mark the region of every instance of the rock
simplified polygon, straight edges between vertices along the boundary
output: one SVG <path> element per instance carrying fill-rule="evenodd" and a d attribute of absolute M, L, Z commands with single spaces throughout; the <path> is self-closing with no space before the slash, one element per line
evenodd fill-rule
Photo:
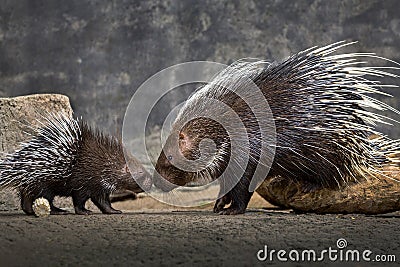
<path fill-rule="evenodd" d="M 280 176 L 268 178 L 263 183 L 257 190 L 257 193 L 261 195 L 264 199 L 277 206 L 285 208 L 290 208 L 296 211 L 301 212 L 330 213 L 348 213 L 379 214 L 386 213 L 400 210 L 400 167 L 395 167 L 389 166 L 383 168 L 384 173 L 375 177 L 369 177 L 357 183 L 350 184 L 349 186 L 339 190 L 325 189 L 321 189 L 305 193 L 300 185 Z"/>
<path fill-rule="evenodd" d="M 68 97 L 63 95 L 53 94 L 39 94 L 37 95 L 32 95 L 9 98 L 0 98 L 0 152 L 6 152 L 8 153 L 14 151 L 22 141 L 29 139 L 29 135 L 32 131 L 28 125 L 35 127 L 38 125 L 38 120 L 40 120 L 42 115 L 47 113 L 62 112 L 71 117 L 73 112 Z"/>
<path fill-rule="evenodd" d="M 0 160 L 4 152 L 5 153 L 9 153 L 15 151 L 19 146 L 22 141 L 26 141 L 30 138 L 29 133 L 32 133 L 32 129 L 28 125 L 32 127 L 38 126 L 38 122 L 41 118 L 41 114 L 45 115 L 46 113 L 53 112 L 62 112 L 71 117 L 73 112 L 68 97 L 63 95 L 53 94 L 39 94 L 37 95 L 30 95 L 11 98 L 0 98 Z M 6 189 L 0 190 L 0 210 L 16 210 L 19 206 L 19 199 L 17 194 L 14 190 Z"/>

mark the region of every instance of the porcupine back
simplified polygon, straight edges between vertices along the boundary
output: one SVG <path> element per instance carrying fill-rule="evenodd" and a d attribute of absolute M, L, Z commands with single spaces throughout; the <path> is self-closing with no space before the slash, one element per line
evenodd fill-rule
<path fill-rule="evenodd" d="M 28 195 L 33 192 L 50 191 L 52 195 L 69 196 L 72 189 L 79 190 L 89 184 L 89 189 L 95 191 L 97 183 L 91 183 L 90 178 L 95 177 L 103 179 L 101 184 L 110 187 L 115 186 L 115 181 L 107 181 L 114 177 L 108 173 L 97 174 L 97 170 L 105 171 L 101 164 L 102 158 L 109 167 L 109 161 L 114 160 L 119 164 L 124 164 L 122 146 L 113 138 L 105 136 L 98 131 L 90 128 L 85 121 L 68 117 L 62 114 L 48 114 L 38 121 L 41 127 L 33 128 L 34 132 L 32 139 L 20 145 L 20 149 L 6 156 L 0 164 L 0 187 L 16 188 Z"/>
<path fill-rule="evenodd" d="M 61 179 L 57 177 L 69 177 L 71 174 L 71 164 L 74 160 L 78 149 L 82 134 L 77 120 L 70 119 L 63 115 L 43 117 L 43 122 L 37 121 L 41 124 L 39 128 L 34 128 L 33 138 L 27 142 L 21 143 L 20 148 L 13 153 L 6 156 L 0 164 L 0 187 L 7 187 L 24 189 L 27 193 L 34 190 L 39 186 L 45 184 L 57 184 Z"/>
<path fill-rule="evenodd" d="M 210 83 L 194 93 L 179 113 L 177 121 L 201 112 L 201 108 L 206 106 L 207 98 L 214 98 L 231 105 L 243 120 L 249 135 L 254 139 L 260 138 L 256 121 L 263 118 L 252 118 L 244 102 L 235 98 L 235 86 L 239 86 L 241 78 L 249 78 L 260 88 L 271 109 L 276 129 L 276 148 L 274 161 L 269 175 L 281 175 L 288 178 L 321 186 L 334 187 L 345 185 L 350 181 L 357 181 L 380 173 L 382 164 L 388 165 L 398 163 L 399 159 L 394 157 L 400 150 L 400 140 L 392 140 L 375 129 L 377 123 L 391 124 L 392 120 L 373 111 L 384 111 L 389 110 L 399 114 L 399 111 L 372 97 L 371 94 L 387 95 L 379 89 L 383 87 L 392 87 L 367 78 L 387 76 L 398 77 L 378 67 L 363 66 L 363 62 L 359 62 L 359 58 L 380 58 L 371 53 L 331 54 L 338 49 L 353 43 L 338 42 L 321 48 L 312 48 L 294 55 L 282 62 L 267 63 L 262 61 L 247 62 L 243 60 L 236 62 L 223 71 Z M 250 145 L 252 159 L 256 159 L 260 153 L 259 146 Z M 371 138 L 372 134 L 379 137 Z M 394 64 L 398 63 L 385 59 Z M 253 140 L 253 145 L 258 142 Z"/>

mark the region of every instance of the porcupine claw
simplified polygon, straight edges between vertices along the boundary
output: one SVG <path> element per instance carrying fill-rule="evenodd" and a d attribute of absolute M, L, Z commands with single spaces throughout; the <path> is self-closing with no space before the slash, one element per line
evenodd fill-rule
<path fill-rule="evenodd" d="M 231 207 L 233 206 L 229 207 L 225 209 L 224 209 L 217 214 L 222 215 L 231 215 L 244 214 L 246 209 L 246 207 L 243 208 L 239 207 Z"/>
<path fill-rule="evenodd" d="M 245 213 L 246 207 L 247 206 L 243 204 L 241 205 L 236 202 L 232 202 L 232 198 L 230 192 L 217 200 L 215 205 L 214 208 L 214 213 L 218 213 L 220 215 L 232 215 L 241 214 Z M 231 203 L 231 206 L 227 208 L 224 207 L 227 205 Z"/>
<path fill-rule="evenodd" d="M 103 214 L 121 214 L 122 212 L 122 211 L 112 208 L 110 200 L 109 195 L 99 195 L 101 196 L 92 197 L 92 202 L 100 209 Z"/>
<path fill-rule="evenodd" d="M 50 214 L 53 215 L 66 215 L 71 213 L 67 211 L 56 207 L 55 206 L 51 206 L 51 209 Z"/>
<path fill-rule="evenodd" d="M 229 193 L 225 195 L 217 200 L 213 209 L 214 214 L 215 213 L 219 213 L 223 211 L 225 206 L 231 203 L 231 197 Z"/>
<path fill-rule="evenodd" d="M 122 214 L 122 211 L 120 210 L 118 210 L 111 208 L 108 210 L 102 212 L 105 214 Z"/>
<path fill-rule="evenodd" d="M 79 215 L 91 215 L 93 212 L 89 210 L 85 209 L 76 209 L 75 207 L 75 213 Z"/>

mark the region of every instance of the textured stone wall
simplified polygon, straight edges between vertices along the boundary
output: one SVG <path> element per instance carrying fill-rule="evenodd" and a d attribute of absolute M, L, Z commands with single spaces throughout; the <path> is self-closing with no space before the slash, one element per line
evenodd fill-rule
<path fill-rule="evenodd" d="M 153 0 L 139 1 L 114 0 L 110 1 L 78 0 L 61 1 L 55 0 L 9 0 L 0 0 L 0 96 L 5 97 L 36 93 L 61 93 L 69 96 L 77 115 L 81 115 L 111 133 L 117 133 L 126 107 L 132 94 L 140 84 L 156 72 L 173 64 L 193 60 L 209 60 L 225 63 L 244 57 L 259 57 L 270 60 L 279 59 L 314 45 L 322 45 L 341 40 L 356 40 L 360 41 L 353 49 L 365 52 L 372 51 L 380 55 L 400 62 L 400 1 L 395 0 L 323 1 L 201 1 L 194 0 L 184 1 Z M 398 98 L 384 98 L 386 102 L 399 108 L 399 90 L 389 89 Z M 390 134 L 400 138 L 400 131 L 398 125 L 390 130 Z"/>

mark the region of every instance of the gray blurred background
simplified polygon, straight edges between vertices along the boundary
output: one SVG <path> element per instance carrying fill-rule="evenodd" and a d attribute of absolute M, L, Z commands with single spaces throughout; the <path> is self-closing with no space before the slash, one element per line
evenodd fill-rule
<path fill-rule="evenodd" d="M 192 60 L 209 60 L 227 64 L 242 57 L 259 57 L 270 61 L 283 59 L 291 54 L 315 45 L 324 45 L 341 40 L 360 41 L 350 51 L 373 52 L 379 55 L 400 62 L 400 1 L 395 0 L 385 1 L 232 1 L 170 1 L 166 0 L 132 1 L 115 0 L 109 1 L 70 0 L 66 1 L 37 0 L 15 1 L 0 0 L 0 97 L 5 97 L 37 93 L 61 93 L 69 96 L 76 114 L 83 117 L 109 133 L 119 134 L 125 109 L 136 88 L 153 74 L 171 65 Z M 399 109 L 400 89 L 387 89 L 396 98 L 380 98 L 391 105 Z M 398 124 L 391 128 L 386 128 L 385 132 L 400 139 L 400 128 Z M 383 81 L 400 85 L 400 79 L 387 79 Z M 170 97 L 169 101 L 174 101 L 174 97 L 186 97 L 187 92 Z M 168 111 L 164 108 L 157 111 L 161 115 Z M 399 115 L 389 114 L 392 118 L 399 119 Z"/>

